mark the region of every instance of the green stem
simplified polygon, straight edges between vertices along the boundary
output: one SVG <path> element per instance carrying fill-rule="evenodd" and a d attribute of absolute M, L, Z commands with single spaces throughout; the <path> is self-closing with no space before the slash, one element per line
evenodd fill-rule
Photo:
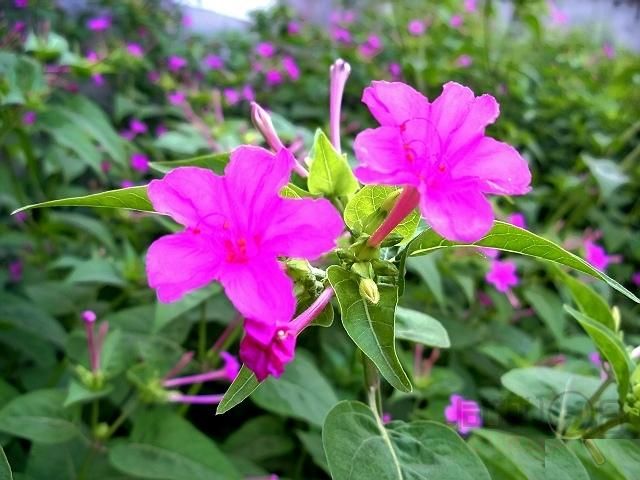
<path fill-rule="evenodd" d="M 198 357 L 201 363 L 206 361 L 207 339 L 206 332 L 207 334 L 206 315 L 206 302 L 201 303 L 201 314 L 199 323 L 198 336 Z"/>
<path fill-rule="evenodd" d="M 99 400 L 95 399 L 92 403 L 91 412 L 91 422 L 92 432 L 95 436 L 95 434 L 99 419 Z"/>
<path fill-rule="evenodd" d="M 588 405 L 592 406 L 596 403 L 607 388 L 608 387 L 613 383 L 613 379 L 611 377 L 607 377 L 598 388 L 590 398 L 588 404 Z"/>
<path fill-rule="evenodd" d="M 381 417 L 382 415 L 382 406 L 380 390 L 380 376 L 377 368 L 373 362 L 362 352 L 361 353 L 363 362 L 365 386 L 370 405 L 377 415 Z"/>
<path fill-rule="evenodd" d="M 484 7 L 483 14 L 483 32 L 484 48 L 485 64 L 487 72 L 491 75 L 491 57 L 490 53 L 491 45 L 491 26 L 490 24 L 492 8 L 492 0 L 486 0 Z"/>
<path fill-rule="evenodd" d="M 621 414 L 612 418 L 602 424 L 595 427 L 591 429 L 584 433 L 582 437 L 583 439 L 596 438 L 600 438 L 604 433 L 613 428 L 621 424 L 625 423 L 626 419 L 626 414 Z"/>
<path fill-rule="evenodd" d="M 130 399 L 128 403 L 126 403 L 122 410 L 121 414 L 117 418 L 110 427 L 106 434 L 104 438 L 105 441 L 111 437 L 124 422 L 135 410 L 138 404 L 138 399 L 135 397 Z"/>

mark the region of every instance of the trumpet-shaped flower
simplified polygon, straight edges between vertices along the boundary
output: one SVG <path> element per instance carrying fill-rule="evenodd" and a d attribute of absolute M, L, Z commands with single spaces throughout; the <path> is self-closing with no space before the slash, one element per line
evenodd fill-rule
<path fill-rule="evenodd" d="M 381 126 L 361 132 L 355 140 L 354 148 L 359 164 L 355 174 L 362 183 L 412 186 L 418 190 L 420 210 L 435 231 L 450 240 L 468 242 L 477 241 L 491 229 L 494 217 L 491 205 L 485 196 L 489 194 L 504 195 L 518 195 L 527 193 L 530 189 L 531 176 L 527 163 L 513 147 L 485 135 L 485 127 L 495 121 L 499 114 L 499 105 L 493 96 L 487 94 L 476 97 L 470 89 L 454 82 L 445 84 L 441 95 L 432 102 L 408 85 L 398 82 L 377 81 L 364 90 L 362 99 Z"/>
<path fill-rule="evenodd" d="M 293 283 L 277 260 L 282 256 L 316 259 L 333 248 L 344 227 L 341 217 L 329 201 L 322 199 L 287 199 L 280 197 L 279 192 L 288 182 L 295 160 L 288 150 L 282 149 L 275 155 L 259 147 L 243 146 L 233 151 L 223 177 L 209 170 L 196 167 L 181 167 L 170 172 L 161 180 L 154 180 L 149 184 L 148 195 L 156 211 L 170 216 L 184 227 L 184 231 L 161 237 L 152 244 L 147 255 L 147 272 L 149 285 L 156 290 L 160 302 L 177 301 L 187 293 L 217 280 L 222 284 L 227 295 L 244 317 L 274 323 L 291 319 L 295 309 Z"/>
<path fill-rule="evenodd" d="M 240 343 L 240 356 L 243 361 L 255 374 L 258 380 L 262 381 L 269 376 L 279 377 L 284 371 L 286 365 L 294 359 L 297 335 L 289 327 L 287 323 L 281 322 L 271 325 L 265 325 L 261 322 L 257 325 L 252 325 L 250 319 L 244 323 L 247 333 Z M 255 337 L 252 333 L 258 331 L 264 340 Z"/>

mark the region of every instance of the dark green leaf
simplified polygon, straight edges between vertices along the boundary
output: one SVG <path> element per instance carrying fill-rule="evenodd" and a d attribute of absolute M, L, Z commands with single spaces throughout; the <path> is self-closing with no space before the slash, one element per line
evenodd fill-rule
<path fill-rule="evenodd" d="M 219 293 L 221 289 L 217 283 L 197 290 L 189 294 L 179 301 L 168 304 L 159 302 L 157 303 L 153 325 L 153 332 L 159 332 L 170 323 L 185 313 L 199 305 L 215 294 Z"/>
<path fill-rule="evenodd" d="M 243 364 L 237 376 L 227 390 L 222 400 L 218 406 L 216 411 L 216 415 L 223 414 L 239 404 L 247 398 L 257 389 L 260 384 L 257 379 L 254 373 Z"/>
<path fill-rule="evenodd" d="M 541 445 L 528 438 L 523 437 L 492 430 L 482 429 L 474 430 L 473 436 L 486 442 L 507 461 L 511 469 L 514 480 L 545 479 L 544 462 L 544 453 Z"/>
<path fill-rule="evenodd" d="M 7 458 L 2 447 L 0 445 L 0 480 L 13 480 L 12 472 Z"/>
<path fill-rule="evenodd" d="M 109 384 L 98 390 L 91 390 L 76 380 L 72 380 L 69 386 L 68 393 L 63 406 L 68 407 L 76 404 L 87 403 L 93 400 L 104 397 L 112 392 L 112 388 Z"/>
<path fill-rule="evenodd" d="M 250 419 L 244 423 L 241 427 L 233 432 L 226 440 L 223 446 L 223 450 L 228 454 L 243 458 L 251 461 L 259 463 L 272 458 L 285 455 L 291 452 L 295 446 L 292 441 L 287 435 L 283 420 L 271 416 L 265 415 Z"/>
<path fill-rule="evenodd" d="M 561 302 L 556 293 L 535 285 L 525 289 L 523 293 L 525 298 L 532 306 L 538 315 L 543 321 L 558 343 L 560 343 L 564 337 L 564 330 L 566 322 L 565 317 L 565 313 Z"/>
<path fill-rule="evenodd" d="M 545 440 L 545 478 L 556 480 L 590 480 L 589 475 L 580 461 L 565 445 L 561 440 Z"/>

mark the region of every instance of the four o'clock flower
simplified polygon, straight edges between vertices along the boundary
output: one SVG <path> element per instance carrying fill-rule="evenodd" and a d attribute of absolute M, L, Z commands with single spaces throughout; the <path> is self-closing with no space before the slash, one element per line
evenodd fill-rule
<path fill-rule="evenodd" d="M 184 58 L 176 55 L 171 55 L 167 60 L 167 66 L 170 71 L 176 72 L 187 66 L 188 61 Z"/>
<path fill-rule="evenodd" d="M 327 199 L 285 199 L 278 194 L 289 180 L 295 160 L 288 150 L 282 149 L 275 155 L 259 147 L 243 146 L 233 151 L 223 177 L 199 167 L 181 167 L 170 172 L 161 180 L 153 180 L 148 186 L 148 195 L 156 211 L 170 216 L 184 227 L 183 231 L 162 237 L 152 244 L 147 254 L 146 267 L 149 285 L 156 290 L 160 302 L 177 301 L 187 293 L 217 280 L 222 284 L 228 297 L 243 316 L 255 322 L 270 324 L 291 319 L 295 309 L 294 285 L 278 261 L 278 257 L 287 256 L 313 260 L 333 249 L 344 227 L 341 216 Z"/>
<path fill-rule="evenodd" d="M 424 21 L 419 19 L 412 19 L 408 24 L 407 28 L 409 33 L 414 36 L 420 36 L 424 34 L 426 30 L 426 25 Z"/>
<path fill-rule="evenodd" d="M 256 45 L 255 50 L 256 54 L 264 58 L 269 58 L 274 55 L 276 50 L 274 45 L 269 42 L 261 42 Z"/>
<path fill-rule="evenodd" d="M 616 255 L 608 255 L 604 248 L 590 239 L 586 239 L 584 243 L 585 259 L 598 270 L 605 271 L 610 263 L 616 263 L 620 261 L 620 257 Z"/>
<path fill-rule="evenodd" d="M 330 136 L 331 142 L 338 152 L 341 152 L 340 135 L 341 105 L 345 86 L 351 70 L 350 65 L 342 59 L 338 59 L 330 66 Z"/>
<path fill-rule="evenodd" d="M 177 106 L 181 105 L 185 102 L 186 98 L 186 95 L 181 91 L 176 91 L 169 93 L 167 97 L 170 104 Z"/>
<path fill-rule="evenodd" d="M 432 102 L 408 85 L 398 82 L 377 81 L 364 90 L 362 99 L 381 126 L 363 131 L 356 137 L 354 148 L 359 164 L 354 173 L 365 184 L 405 185 L 406 189 L 379 230 L 389 232 L 419 203 L 422 215 L 437 233 L 450 240 L 466 242 L 477 241 L 492 228 L 494 215 L 486 195 L 522 195 L 530 190 L 531 175 L 527 163 L 513 147 L 485 135 L 485 127 L 495 121 L 499 114 L 499 105 L 493 96 L 486 94 L 478 97 L 468 88 L 454 82 L 445 84 L 441 95 Z M 375 246 L 385 237 L 375 233 L 368 242 Z"/>
<path fill-rule="evenodd" d="M 25 125 L 31 125 L 35 122 L 37 117 L 35 112 L 31 111 L 26 111 L 22 116 L 22 123 Z"/>
<path fill-rule="evenodd" d="M 232 355 L 227 352 L 221 352 L 220 355 L 223 360 L 224 364 L 220 369 L 198 374 L 180 377 L 172 377 L 170 376 L 163 381 L 163 386 L 166 388 L 173 388 L 179 386 L 218 380 L 224 380 L 231 382 L 235 379 L 240 369 L 240 365 L 237 359 Z M 191 354 L 189 358 L 193 356 Z"/>
<path fill-rule="evenodd" d="M 144 54 L 144 50 L 143 50 L 142 46 L 136 43 L 129 43 L 126 45 L 126 49 L 127 53 L 133 57 L 137 58 L 141 58 Z"/>
<path fill-rule="evenodd" d="M 283 82 L 283 78 L 282 74 L 279 70 L 275 69 L 269 69 L 265 74 L 265 79 L 268 86 L 276 86 L 282 83 Z"/>
<path fill-rule="evenodd" d="M 476 0 L 464 0 L 464 8 L 465 12 L 470 13 L 475 13 L 477 9 L 477 5 Z"/>
<path fill-rule="evenodd" d="M 528 228 L 527 227 L 525 215 L 519 212 L 516 212 L 511 214 L 507 217 L 507 222 L 515 226 L 524 229 Z"/>
<path fill-rule="evenodd" d="M 449 23 L 451 27 L 452 27 L 457 29 L 461 27 L 463 23 L 463 19 L 461 15 L 456 15 L 452 16 Z"/>
<path fill-rule="evenodd" d="M 149 161 L 147 156 L 141 153 L 137 152 L 131 155 L 130 161 L 132 168 L 137 171 L 141 173 L 146 173 L 149 169 Z"/>
<path fill-rule="evenodd" d="M 489 271 L 486 275 L 485 279 L 495 287 L 499 292 L 506 293 L 510 290 L 510 288 L 515 286 L 520 282 L 516 273 L 516 265 L 514 262 L 506 260 L 493 260 Z"/>
<path fill-rule="evenodd" d="M 93 31 L 103 31 L 109 29 L 111 26 L 111 18 L 107 16 L 99 17 L 92 18 L 87 21 L 87 28 Z"/>
<path fill-rule="evenodd" d="M 444 412 L 446 421 L 454 424 L 459 432 L 464 435 L 475 429 L 480 428 L 482 424 L 481 410 L 479 404 L 473 400 L 466 399 L 460 395 L 455 394 L 450 397 L 450 404 L 446 407 Z"/>
<path fill-rule="evenodd" d="M 462 68 L 467 68 L 472 65 L 473 61 L 472 57 L 466 54 L 461 54 L 456 60 L 456 65 Z"/>
<path fill-rule="evenodd" d="M 296 81 L 300 78 L 300 70 L 294 58 L 289 56 L 282 57 L 282 68 L 287 74 L 291 80 Z"/>
<path fill-rule="evenodd" d="M 134 118 L 130 120 L 129 127 L 130 131 L 137 135 L 138 134 L 142 134 L 147 133 L 148 129 L 147 125 L 139 119 Z"/>

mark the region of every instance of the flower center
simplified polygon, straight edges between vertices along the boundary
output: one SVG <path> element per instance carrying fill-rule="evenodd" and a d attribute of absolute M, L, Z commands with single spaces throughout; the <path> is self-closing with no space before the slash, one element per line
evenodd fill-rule
<path fill-rule="evenodd" d="M 240 237 L 234 241 L 234 240 L 228 238 L 224 240 L 224 245 L 226 252 L 226 258 L 227 262 L 234 263 L 245 263 L 248 261 L 247 248 L 247 242 L 244 237 Z"/>

